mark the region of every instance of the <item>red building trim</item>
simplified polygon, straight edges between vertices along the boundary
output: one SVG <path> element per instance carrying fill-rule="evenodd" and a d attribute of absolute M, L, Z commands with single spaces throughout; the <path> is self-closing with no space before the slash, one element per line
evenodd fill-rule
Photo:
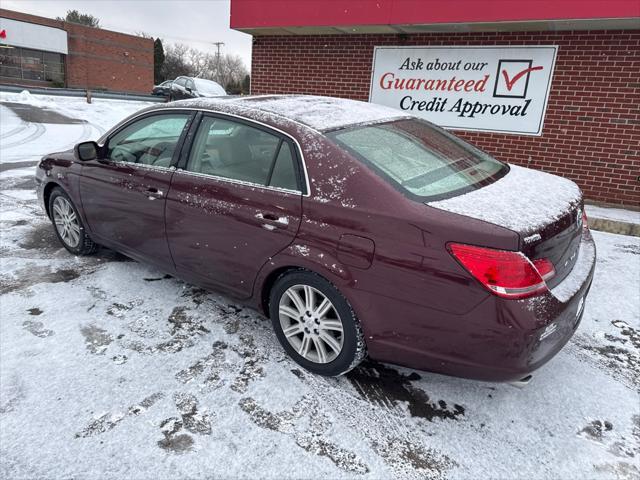
<path fill-rule="evenodd" d="M 514 22 L 526 22 L 609 19 L 631 19 L 640 17 L 640 3 L 636 0 L 531 0 L 527 1 L 511 0 L 346 0 L 337 1 L 316 0 L 232 0 L 230 27 L 245 31 L 268 28 L 291 27 L 407 25 Z"/>

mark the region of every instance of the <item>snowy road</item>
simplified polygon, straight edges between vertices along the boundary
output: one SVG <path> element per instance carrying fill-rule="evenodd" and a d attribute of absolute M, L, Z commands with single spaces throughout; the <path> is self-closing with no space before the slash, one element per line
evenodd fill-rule
<path fill-rule="evenodd" d="M 81 98 L 34 96 L 27 93 L 17 94 L 0 92 L 0 172 L 33 164 L 44 154 L 69 149 L 79 142 L 100 137 L 110 127 L 130 114 L 149 104 L 143 102 L 138 102 L 94 99 L 93 104 L 89 105 Z M 23 111 L 16 113 L 11 107 L 23 105 Z M 67 123 L 69 118 L 73 123 Z"/>
<path fill-rule="evenodd" d="M 90 257 L 73 257 L 60 247 L 48 221 L 37 207 L 29 167 L 0 172 L 1 197 L 0 224 L 0 477 L 5 478 L 188 478 L 197 477 L 474 479 L 479 478 L 640 478 L 640 288 L 640 239 L 594 232 L 599 254 L 596 275 L 581 326 L 571 343 L 552 361 L 535 374 L 532 384 L 521 390 L 505 384 L 482 383 L 369 363 L 336 380 L 314 376 L 303 371 L 284 355 L 266 319 L 220 296 L 207 292 L 105 249 Z M 21 155 L 39 155 L 49 148 L 45 134 L 22 141 L 19 150 L 5 149 L 5 137 L 0 140 L 0 160 L 22 161 Z M 96 119 L 94 107 L 67 103 L 58 109 L 72 118 Z M 74 143 L 83 124 L 62 125 L 55 136 L 60 145 Z"/>

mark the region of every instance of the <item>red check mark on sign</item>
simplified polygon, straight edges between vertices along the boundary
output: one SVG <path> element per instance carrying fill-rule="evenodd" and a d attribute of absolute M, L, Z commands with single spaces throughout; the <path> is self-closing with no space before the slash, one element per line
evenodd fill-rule
<path fill-rule="evenodd" d="M 517 81 L 527 74 L 533 71 L 542 70 L 544 66 L 538 66 L 532 67 L 519 72 L 510 80 L 506 70 L 502 69 L 502 74 L 504 78 L 506 86 L 508 91 L 511 91 L 512 88 Z"/>

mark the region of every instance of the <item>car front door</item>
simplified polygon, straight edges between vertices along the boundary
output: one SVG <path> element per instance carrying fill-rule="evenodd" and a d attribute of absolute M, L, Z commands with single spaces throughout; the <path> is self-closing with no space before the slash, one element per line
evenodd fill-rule
<path fill-rule="evenodd" d="M 301 166 L 298 153 L 290 139 L 284 135 L 261 126 L 206 114 L 192 126 L 193 140 L 188 150 L 185 145 L 178 169 L 173 176 L 168 196 L 165 215 L 168 241 L 178 274 L 206 286 L 223 289 L 241 299 L 251 296 L 254 281 L 259 270 L 270 258 L 288 246 L 294 239 L 301 221 L 303 187 Z"/>
<path fill-rule="evenodd" d="M 113 247 L 138 259 L 149 260 L 170 270 L 174 267 L 169 254 L 164 225 L 164 210 L 166 197 L 175 168 L 172 162 L 177 159 L 179 148 L 193 116 L 193 112 L 181 111 L 150 114 L 133 120 L 112 134 L 102 148 L 98 159 L 83 163 L 80 184 L 80 192 L 83 209 L 88 226 L 97 242 Z"/>

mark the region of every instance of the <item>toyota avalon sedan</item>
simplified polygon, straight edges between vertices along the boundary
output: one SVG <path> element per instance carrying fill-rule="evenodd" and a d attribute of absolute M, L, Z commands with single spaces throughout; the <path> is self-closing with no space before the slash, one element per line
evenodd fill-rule
<path fill-rule="evenodd" d="M 62 245 L 74 255 L 92 254 L 99 244 L 157 267 L 174 276 L 237 299 L 269 316 L 282 347 L 301 366 L 320 375 L 341 375 L 369 356 L 373 359 L 446 374 L 493 381 L 522 381 L 556 354 L 572 336 L 580 321 L 594 272 L 595 248 L 584 216 L 582 194 L 573 181 L 499 161 L 444 130 L 401 111 L 350 100 L 308 96 L 251 96 L 181 101 L 149 107 L 122 121 L 96 142 L 82 142 L 70 151 L 48 155 L 40 161 L 36 175 L 38 195 Z"/>

